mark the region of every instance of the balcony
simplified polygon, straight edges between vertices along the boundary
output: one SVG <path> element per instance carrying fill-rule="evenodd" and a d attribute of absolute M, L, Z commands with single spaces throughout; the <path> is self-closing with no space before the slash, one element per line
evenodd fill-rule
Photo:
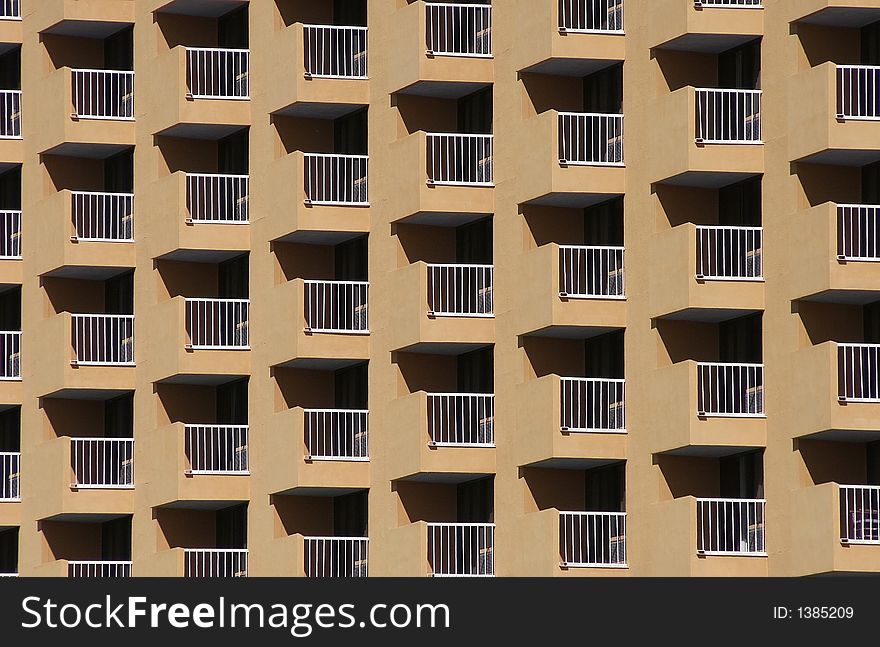
<path fill-rule="evenodd" d="M 274 50 L 285 63 L 271 66 L 268 86 L 269 104 L 273 113 L 307 118 L 335 119 L 369 104 L 369 92 L 367 58 L 367 27 L 307 25 L 297 23 L 273 34 L 275 45 Z"/>
<path fill-rule="evenodd" d="M 815 437 L 825 440 L 867 442 L 877 439 L 877 408 L 880 403 L 880 373 L 877 362 L 880 358 L 880 344 L 841 344 L 826 342 L 796 351 L 792 366 L 793 384 L 799 395 L 797 404 L 790 412 L 794 426 L 802 431 L 798 435 Z"/>
<path fill-rule="evenodd" d="M 764 309 L 764 300 L 762 227 L 736 227 L 695 225 L 686 223 L 654 235 L 652 249 L 652 266 L 656 270 L 652 273 L 650 296 L 652 318 L 681 319 L 701 321 L 721 321 Z"/>
<path fill-rule="evenodd" d="M 29 132 L 36 142 L 36 148 L 40 153 L 102 159 L 113 155 L 135 145 L 134 102 L 134 73 L 123 71 L 76 69 L 62 67 L 40 79 L 27 98 L 43 108 L 52 118 L 44 119 L 40 128 Z"/>
<path fill-rule="evenodd" d="M 154 134 L 197 139 L 219 139 L 249 125 L 251 120 L 249 94 L 249 51 L 236 49 L 192 48 L 177 46 L 156 58 L 149 80 L 152 85 L 144 90 L 152 96 L 172 97 L 171 101 L 157 102 L 151 105 L 148 130 Z"/>
<path fill-rule="evenodd" d="M 528 252 L 522 256 L 520 267 L 522 280 L 518 287 L 520 302 L 520 333 L 550 337 L 585 338 L 626 327 L 624 248 L 611 246 L 573 246 L 551 243 Z"/>
<path fill-rule="evenodd" d="M 393 276 L 393 292 L 399 302 L 393 315 L 394 349 L 416 352 L 461 352 L 494 343 L 495 335 L 493 293 L 493 267 L 488 265 L 432 264 L 417 262 L 395 272 Z"/>
<path fill-rule="evenodd" d="M 240 299 L 186 298 L 178 296 L 160 303 L 149 310 L 148 323 L 155 336 L 156 342 L 148 367 L 151 372 L 151 381 L 187 383 L 193 381 L 216 384 L 222 383 L 232 376 L 250 375 L 250 348 L 249 325 L 249 301 Z"/>
<path fill-rule="evenodd" d="M 789 108 L 797 108 L 789 123 L 789 159 L 795 161 L 848 166 L 861 166 L 880 160 L 880 152 L 865 144 L 877 134 L 880 117 L 880 103 L 877 98 L 880 87 L 880 67 L 836 65 L 827 61 L 790 78 Z"/>
<path fill-rule="evenodd" d="M 397 187 L 400 212 L 392 215 L 393 220 L 425 224 L 463 223 L 494 212 L 493 135 L 463 135 L 451 133 L 425 133 L 420 131 L 394 142 L 391 147 L 401 179 Z"/>
<path fill-rule="evenodd" d="M 127 578 L 131 577 L 132 571 L 132 561 L 112 561 L 102 560 L 100 561 L 68 561 L 68 577 L 75 578 Z"/>
<path fill-rule="evenodd" d="M 398 10 L 392 15 L 390 27 L 394 37 L 394 50 L 398 54 L 390 71 L 392 88 L 396 92 L 446 98 L 460 98 L 494 82 L 494 67 L 492 59 L 492 9 L 491 5 L 441 4 L 428 3 L 420 0 Z"/>
<path fill-rule="evenodd" d="M 34 327 L 30 343 L 36 348 L 56 348 L 69 350 L 49 361 L 42 362 L 39 371 L 34 371 L 33 375 L 36 388 L 40 395 L 46 397 L 81 397 L 100 393 L 109 394 L 135 389 L 134 317 L 130 315 L 84 314 L 74 314 L 63 312 L 39 321 Z"/>
<path fill-rule="evenodd" d="M 427 551 L 429 574 L 435 577 L 491 577 L 495 576 L 494 549 L 495 523 L 427 523 Z"/>
<path fill-rule="evenodd" d="M 626 459 L 625 380 L 589 378 L 566 378 L 553 375 L 547 376 L 525 382 L 517 386 L 516 462 L 521 466 L 552 468 L 588 469 Z"/>
<path fill-rule="evenodd" d="M 215 578 L 248 577 L 248 549 L 184 549 L 183 553 L 184 561 L 184 577 L 191 578 Z"/>
<path fill-rule="evenodd" d="M 674 0 L 656 0 L 650 3 L 649 40 L 652 49 L 659 48 L 717 54 L 764 35 L 764 14 L 762 0 L 697 0 L 693 3 Z"/>
<path fill-rule="evenodd" d="M 362 537 L 312 536 L 296 533 L 276 538 L 260 551 L 260 570 L 271 564 L 273 576 L 280 577 L 338 578 L 368 577 L 368 564 L 369 538 Z"/>
<path fill-rule="evenodd" d="M 151 507 L 193 507 L 218 509 L 249 498 L 249 427 L 244 425 L 200 424 L 174 423 L 156 430 L 141 442 L 143 482 Z"/>
<path fill-rule="evenodd" d="M 340 155 L 295 152 L 269 164 L 267 186 L 273 186 L 270 206 L 262 220 L 269 229 L 269 239 L 310 244 L 337 244 L 370 230 L 370 218 L 368 192 L 368 170 L 369 160 L 368 156 Z"/>
<path fill-rule="evenodd" d="M 521 38 L 517 41 L 518 57 L 517 69 L 521 72 L 582 77 L 625 59 L 624 19 L 624 0 L 562 0 L 558 2 L 536 3 L 529 8 L 529 19 L 521 22 Z"/>
<path fill-rule="evenodd" d="M 625 192 L 624 141 L 624 117 L 617 114 L 569 113 L 549 110 L 530 119 L 523 127 L 519 142 L 519 161 L 522 166 L 518 182 L 518 202 L 535 205 L 581 208 L 602 202 Z"/>
<path fill-rule="evenodd" d="M 294 494 L 321 491 L 338 494 L 370 488 L 368 414 L 367 410 L 307 409 L 296 407 L 274 414 L 266 439 L 265 460 L 270 462 L 263 468 L 271 494 Z"/>
<path fill-rule="evenodd" d="M 854 304 L 866 304 L 877 300 L 880 277 L 880 250 L 879 244 L 880 206 L 826 203 L 812 208 L 795 216 L 799 224 L 791 242 L 791 249 L 796 256 L 793 262 L 798 271 L 792 275 L 798 295 L 807 300 Z"/>
<path fill-rule="evenodd" d="M 21 90 L 0 90 L 0 161 L 6 165 L 22 163 L 24 154 L 21 117 L 22 97 Z M 0 28 L 2 28 L 2 21 L 0 21 Z"/>
<path fill-rule="evenodd" d="M 721 456 L 738 453 L 751 448 L 767 447 L 767 435 L 764 408 L 764 388 L 763 365 L 696 362 L 689 360 L 655 370 L 652 377 L 654 385 L 652 407 L 654 414 L 653 432 L 656 452 L 684 455 Z M 682 397 L 687 397 L 687 406 L 683 405 Z"/>
<path fill-rule="evenodd" d="M 33 230 L 35 248 L 41 250 L 38 260 L 40 276 L 53 276 L 79 278 L 109 277 L 135 265 L 134 228 L 134 198 L 133 194 L 70 191 L 64 190 L 55 193 L 39 203 L 34 213 L 34 219 L 45 225 Z"/>
<path fill-rule="evenodd" d="M 22 396 L 21 331 L 0 331 L 0 370 L 0 404 L 22 404 Z"/>
<path fill-rule="evenodd" d="M 249 177 L 245 175 L 211 174 L 175 172 L 155 182 L 148 193 L 150 205 L 156 216 L 141 223 L 145 240 L 150 246 L 151 257 L 178 261 L 219 262 L 250 249 L 249 206 Z"/>
<path fill-rule="evenodd" d="M 805 575 L 840 573 L 876 573 L 880 568 L 880 537 L 878 531 L 880 521 L 880 490 L 875 486 L 853 485 L 839 485 L 835 483 L 825 483 L 794 491 L 792 506 L 795 513 L 792 518 L 793 550 L 797 550 L 798 560 L 795 566 L 798 574 Z"/>
<path fill-rule="evenodd" d="M 663 534 L 664 541 L 656 546 L 656 559 L 648 567 L 649 576 L 675 576 L 742 577 L 767 577 L 768 571 L 764 533 L 764 499 L 702 499 L 686 496 L 653 504 L 648 513 L 652 526 Z"/>
<path fill-rule="evenodd" d="M 134 452 L 132 439 L 86 438 L 74 438 L 63 436 L 42 443 L 33 450 L 33 464 L 41 466 L 41 478 L 28 481 L 28 487 L 32 489 L 35 503 L 35 518 L 42 520 L 73 521 L 85 515 L 101 515 L 112 517 L 132 514 L 134 507 Z"/>
<path fill-rule="evenodd" d="M 764 169 L 761 123 L 761 90 L 725 90 L 685 87 L 657 98 L 651 108 L 657 128 L 652 129 L 650 147 L 654 153 L 651 174 L 652 182 L 711 188 L 719 188 L 762 173 Z"/>
<path fill-rule="evenodd" d="M 513 523 L 515 536 L 528 537 L 531 550 L 527 558 L 521 559 L 517 567 L 525 577 L 624 577 L 629 575 L 626 560 L 626 514 L 619 512 L 570 512 L 549 508 L 523 515 Z"/>
<path fill-rule="evenodd" d="M 393 400 L 391 419 L 405 422 L 394 438 L 394 449 L 389 455 L 392 480 L 404 480 L 454 483 L 470 480 L 480 475 L 495 474 L 494 398 L 493 394 L 429 393 L 421 391 Z"/>
<path fill-rule="evenodd" d="M 271 351 L 271 366 L 312 367 L 335 365 L 339 367 L 369 359 L 370 346 L 369 331 L 369 282 L 309 280 L 296 279 L 274 287 L 273 300 L 274 305 L 270 322 L 273 344 Z"/>

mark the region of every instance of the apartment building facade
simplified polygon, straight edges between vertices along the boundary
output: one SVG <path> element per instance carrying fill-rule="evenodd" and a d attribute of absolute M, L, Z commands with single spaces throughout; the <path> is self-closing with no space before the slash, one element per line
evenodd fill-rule
<path fill-rule="evenodd" d="M 880 0 L 498 0 L 463 4 L 408 0 L 0 0 L 0 575 L 80 577 L 643 576 L 782 576 L 880 571 L 880 154 Z"/>

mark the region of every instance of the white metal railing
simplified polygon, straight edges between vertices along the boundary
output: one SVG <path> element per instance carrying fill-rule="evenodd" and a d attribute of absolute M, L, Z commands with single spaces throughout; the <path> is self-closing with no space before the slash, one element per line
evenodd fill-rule
<path fill-rule="evenodd" d="M 766 555 L 764 524 L 765 500 L 756 499 L 697 498 L 697 549 L 699 553 L 709 555 Z"/>
<path fill-rule="evenodd" d="M 0 211 L 0 259 L 21 259 L 21 211 L 5 210 L 7 211 Z"/>
<path fill-rule="evenodd" d="M 118 314 L 72 314 L 71 318 L 72 336 L 72 344 L 75 355 L 75 364 L 84 365 L 134 365 L 134 316 Z"/>
<path fill-rule="evenodd" d="M 248 425 L 200 424 L 185 426 L 185 452 L 189 465 L 187 473 L 201 475 L 249 475 Z"/>
<path fill-rule="evenodd" d="M 186 298 L 186 321 L 187 331 L 190 341 L 188 348 L 204 350 L 232 350 L 249 348 L 249 299 Z"/>
<path fill-rule="evenodd" d="M 248 549 L 184 549 L 184 576 L 190 578 L 213 578 L 248 577 Z"/>
<path fill-rule="evenodd" d="M 484 134 L 427 133 L 427 171 L 428 183 L 432 185 L 473 186 L 493 186 L 493 134 Z"/>
<path fill-rule="evenodd" d="M 440 3 L 426 3 L 426 18 L 427 28 L 426 41 L 428 56 L 492 57 L 492 5 Z"/>
<path fill-rule="evenodd" d="M 307 331 L 317 333 L 336 333 L 369 334 L 368 307 L 369 282 L 356 281 L 337 281 L 305 280 L 304 311 Z"/>
<path fill-rule="evenodd" d="M 229 99 L 238 100 L 249 99 L 249 50 L 243 49 L 199 48 L 187 48 L 187 84 L 190 96 L 197 99 Z"/>
<path fill-rule="evenodd" d="M 837 65 L 837 119 L 866 120 L 875 120 L 880 119 L 880 66 L 852 65 Z"/>
<path fill-rule="evenodd" d="M 625 403 L 625 380 L 604 378 L 566 378 L 560 378 L 561 406 L 561 416 L 560 427 L 565 432 L 617 432 L 621 433 L 626 431 Z"/>
<path fill-rule="evenodd" d="M 494 545 L 495 523 L 427 523 L 428 557 L 430 574 L 436 577 L 461 577 L 494 576 Z"/>
<path fill-rule="evenodd" d="M 304 566 L 306 577 L 315 578 L 368 577 L 368 557 L 369 539 L 365 537 L 304 537 Z"/>
<path fill-rule="evenodd" d="M 428 301 L 429 315 L 436 316 L 494 317 L 493 300 L 493 265 L 452 264 L 428 264 Z"/>
<path fill-rule="evenodd" d="M 763 8 L 762 0 L 694 0 L 694 5 L 699 8 L 701 7 L 718 8 Z"/>
<path fill-rule="evenodd" d="M 864 402 L 880 402 L 880 344 L 864 344 L 842 343 L 838 345 L 838 371 L 839 399 L 843 401 Z"/>
<path fill-rule="evenodd" d="M 428 430 L 431 445 L 440 446 L 494 447 L 494 394 L 446 393 L 428 393 L 427 398 L 427 408 Z"/>
<path fill-rule="evenodd" d="M 837 206 L 838 220 L 838 258 L 843 260 L 866 261 L 880 261 L 880 206 L 872 205 L 841 204 Z"/>
<path fill-rule="evenodd" d="M 304 409 L 305 440 L 308 460 L 369 461 L 368 438 L 368 411 L 348 409 Z"/>
<path fill-rule="evenodd" d="M 2 359 L 2 365 L 0 365 L 0 381 L 13 380 L 21 380 L 21 331 L 0 331 L 0 359 Z"/>
<path fill-rule="evenodd" d="M 851 544 L 880 544 L 880 486 L 858 486 L 840 485 L 840 502 L 841 542 Z"/>
<path fill-rule="evenodd" d="M 559 512 L 560 530 L 560 554 L 562 567 L 626 567 L 626 512 Z"/>
<path fill-rule="evenodd" d="M 71 192 L 72 219 L 76 240 L 100 242 L 133 242 L 133 218 L 134 196 L 129 193 L 77 192 Z"/>
<path fill-rule="evenodd" d="M 559 295 L 566 298 L 625 298 L 624 248 L 611 246 L 578 246 L 560 245 L 559 250 Z"/>
<path fill-rule="evenodd" d="M 68 577 L 81 578 L 79 577 L 94 578 L 126 578 L 131 577 L 132 561 L 68 561 Z"/>
<path fill-rule="evenodd" d="M 699 362 L 697 366 L 698 414 L 702 416 L 733 417 L 764 417 L 764 401 L 763 364 L 725 363 L 711 363 Z"/>
<path fill-rule="evenodd" d="M 234 224 L 245 224 L 249 222 L 249 176 L 243 175 L 187 173 L 186 190 L 188 221 L 195 223 Z"/>
<path fill-rule="evenodd" d="M 334 206 L 368 206 L 368 155 L 352 155 L 305 153 L 304 157 L 305 161 L 305 191 L 307 204 Z"/>
<path fill-rule="evenodd" d="M 559 0 L 559 32 L 588 33 L 624 33 L 624 0 Z"/>
<path fill-rule="evenodd" d="M 21 20 L 21 13 L 20 0 L 0 0 L 0 19 L 6 19 Z"/>
<path fill-rule="evenodd" d="M 17 577 L 19 576 L 17 572 L 0 572 L 0 578 L 10 578 Z"/>
<path fill-rule="evenodd" d="M 367 28 L 354 26 L 304 25 L 304 54 L 305 74 L 307 78 L 311 77 L 349 79 L 367 79 Z"/>
<path fill-rule="evenodd" d="M 762 280 L 762 227 L 725 226 L 696 226 L 696 279 L 728 280 Z"/>
<path fill-rule="evenodd" d="M 558 130 L 559 161 L 561 165 L 624 166 L 624 117 L 620 114 L 560 112 L 558 116 L 559 121 Z"/>
<path fill-rule="evenodd" d="M 130 71 L 87 69 L 72 69 L 72 97 L 75 117 L 82 119 L 119 120 L 134 120 L 134 72 Z"/>
<path fill-rule="evenodd" d="M 0 90 L 0 139 L 22 139 L 21 113 L 21 90 Z"/>
<path fill-rule="evenodd" d="M 77 489 L 126 489 L 134 487 L 133 468 L 134 450 L 133 445 L 134 441 L 130 438 L 110 438 L 95 437 L 91 438 L 71 438 L 71 466 L 75 480 L 70 486 Z"/>
<path fill-rule="evenodd" d="M 21 501 L 21 482 L 20 478 L 21 462 L 21 454 L 18 452 L 0 452 L 0 502 Z"/>
<path fill-rule="evenodd" d="M 743 144 L 762 144 L 761 109 L 762 90 L 721 89 L 697 89 L 695 93 L 696 99 L 696 139 L 698 143 Z"/>

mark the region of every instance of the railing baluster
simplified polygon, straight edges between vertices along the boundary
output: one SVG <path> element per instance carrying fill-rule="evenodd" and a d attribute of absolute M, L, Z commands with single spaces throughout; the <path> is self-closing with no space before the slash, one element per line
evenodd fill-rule
<path fill-rule="evenodd" d="M 184 549 L 184 577 L 207 578 L 248 577 L 248 549 Z"/>
<path fill-rule="evenodd" d="M 697 551 L 704 554 L 765 555 L 766 551 L 764 535 L 764 517 L 765 501 L 761 499 L 716 499 L 698 498 L 696 502 L 697 506 Z"/>
<path fill-rule="evenodd" d="M 124 71 L 88 69 L 72 69 L 72 99 L 76 116 L 81 119 L 134 120 L 134 71 Z"/>
<path fill-rule="evenodd" d="M 624 166 L 623 114 L 579 113 L 560 112 L 558 118 L 559 158 L 562 165 L 579 165 Z"/>
<path fill-rule="evenodd" d="M 484 134 L 465 134 L 427 133 L 427 171 L 429 183 L 436 185 L 465 186 L 493 186 L 493 136 Z"/>
<path fill-rule="evenodd" d="M 451 316 L 490 317 L 494 316 L 493 279 L 493 267 L 489 265 L 452 265 L 428 264 L 428 306 L 433 316 Z"/>
<path fill-rule="evenodd" d="M 368 442 L 368 410 L 317 409 L 304 409 L 305 441 L 309 460 L 369 461 Z"/>
<path fill-rule="evenodd" d="M 706 89 L 700 88 L 695 90 L 696 110 L 696 138 L 698 142 L 710 144 L 762 144 L 761 115 L 761 90 Z"/>
<path fill-rule="evenodd" d="M 704 226 L 700 225 L 697 229 L 696 244 L 697 278 L 719 280 L 759 280 L 763 279 L 762 246 L 762 227 Z"/>
<path fill-rule="evenodd" d="M 304 566 L 306 576 L 311 578 L 322 577 L 368 577 L 368 559 L 369 539 L 365 537 L 304 537 Z"/>
<path fill-rule="evenodd" d="M 125 489 L 134 487 L 133 462 L 133 439 L 122 439 L 98 437 L 94 438 L 71 438 L 71 466 L 74 472 L 75 486 L 80 489 Z"/>
<path fill-rule="evenodd" d="M 241 49 L 199 48 L 186 48 L 187 70 L 187 82 L 190 96 L 197 99 L 223 99 L 244 100 L 249 99 L 249 50 Z"/>
<path fill-rule="evenodd" d="M 626 532 L 625 528 L 626 512 L 559 512 L 560 532 L 560 556 L 563 567 L 626 567 Z"/>
<path fill-rule="evenodd" d="M 305 190 L 307 202 L 314 205 L 341 206 L 347 205 L 368 206 L 368 156 L 360 155 L 350 155 L 305 153 Z"/>
<path fill-rule="evenodd" d="M 428 547 L 427 555 L 432 575 L 436 577 L 480 577 L 494 576 L 494 539 L 495 523 L 427 523 Z"/>
<path fill-rule="evenodd" d="M 438 446 L 461 446 L 494 447 L 494 394 L 428 393 L 427 401 L 428 432 L 432 444 Z"/>
<path fill-rule="evenodd" d="M 204 424 L 206 425 L 185 425 L 185 452 L 189 465 L 188 472 L 192 474 L 211 475 L 246 475 L 250 473 L 248 441 L 249 429 L 247 425 Z"/>

